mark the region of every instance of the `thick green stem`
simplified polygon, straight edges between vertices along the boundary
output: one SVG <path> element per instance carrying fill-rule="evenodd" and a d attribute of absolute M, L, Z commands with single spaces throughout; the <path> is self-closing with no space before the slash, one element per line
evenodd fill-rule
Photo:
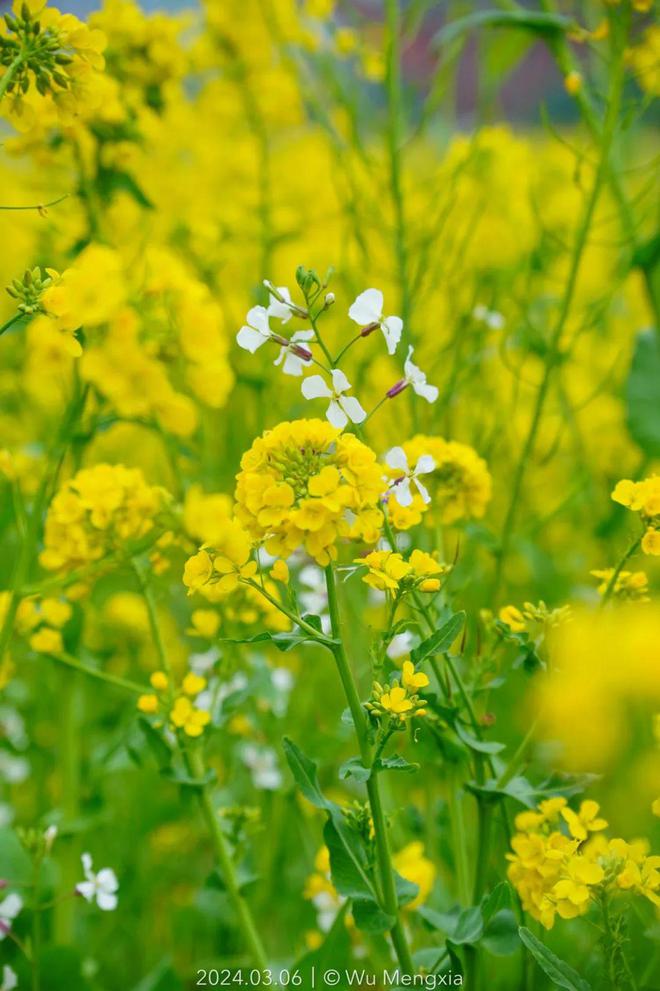
<path fill-rule="evenodd" d="M 367 783 L 367 791 L 372 816 L 384 911 L 396 920 L 390 932 L 391 937 L 398 961 L 406 974 L 414 974 L 414 964 L 400 917 L 387 825 L 382 805 L 377 774 L 372 774 Z M 325 574 L 333 636 L 337 643 L 333 648 L 333 653 L 352 717 L 362 761 L 365 767 L 372 767 L 372 753 L 368 738 L 366 717 L 355 681 L 345 650 L 341 633 L 341 621 L 333 566 L 328 564 Z"/>
<path fill-rule="evenodd" d="M 560 348 L 561 340 L 572 305 L 583 258 L 595 212 L 609 167 L 609 157 L 619 117 L 624 79 L 624 43 L 618 49 L 612 72 L 608 106 L 603 131 L 600 158 L 593 184 L 585 206 L 576 236 L 567 280 L 557 319 L 548 344 L 545 368 L 534 406 L 529 428 L 514 475 L 509 503 L 504 522 L 497 560 L 492 599 L 496 599 L 504 572 L 504 568 L 510 548 L 523 481 L 534 447 L 543 412 L 555 369 L 560 361 Z"/>
<path fill-rule="evenodd" d="M 210 833 L 223 881 L 236 916 L 237 923 L 246 945 L 256 966 L 263 971 L 268 970 L 268 959 L 249 907 L 241 892 L 234 865 L 226 839 L 222 830 L 209 785 L 205 783 L 198 788 L 200 807 Z M 205 779 L 206 771 L 201 750 L 197 747 L 189 749 L 182 747 L 190 775 L 201 783 Z"/>

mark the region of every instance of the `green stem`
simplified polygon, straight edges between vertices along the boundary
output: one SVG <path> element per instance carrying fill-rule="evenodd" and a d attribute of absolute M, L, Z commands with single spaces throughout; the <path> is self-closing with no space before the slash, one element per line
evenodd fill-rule
<path fill-rule="evenodd" d="M 158 619 L 156 602 L 149 576 L 137 559 L 133 558 L 131 563 L 146 605 L 149 624 L 155 647 L 165 673 L 171 680 L 171 665 L 163 642 Z"/>
<path fill-rule="evenodd" d="M 0 101 L 4 97 L 8 87 L 14 78 L 24 59 L 24 53 L 21 51 L 9 65 L 0 80 Z"/>
<path fill-rule="evenodd" d="M 32 935 L 31 959 L 32 975 L 32 991 L 39 991 L 40 987 L 40 964 L 41 942 L 41 912 L 42 908 L 39 902 L 40 881 L 41 873 L 41 859 L 38 855 L 34 860 L 33 879 Z"/>
<path fill-rule="evenodd" d="M 232 857 L 217 814 L 209 784 L 204 782 L 199 788 L 199 799 L 201 810 L 209 831 L 220 868 L 222 879 L 233 907 L 239 928 L 255 964 L 262 971 L 268 971 L 268 959 L 249 907 L 241 892 Z M 189 749 L 182 745 L 182 750 L 189 771 L 192 777 L 200 781 L 205 781 L 206 769 L 200 748 Z"/>
<path fill-rule="evenodd" d="M 641 544 L 642 536 L 639 536 L 629 547 L 624 554 L 614 570 L 609 580 L 600 604 L 601 608 L 605 606 L 614 592 L 617 581 L 626 563 L 638 550 Z"/>
<path fill-rule="evenodd" d="M 534 406 L 529 428 L 513 478 L 510 500 L 504 522 L 497 560 L 492 599 L 496 599 L 504 572 L 504 566 L 509 553 L 523 480 L 532 454 L 554 371 L 559 363 L 561 338 L 571 309 L 589 233 L 597 205 L 608 170 L 609 156 L 617 126 L 625 77 L 624 68 L 624 45 L 620 45 L 612 72 L 608 105 L 603 132 L 600 158 L 592 188 L 586 203 L 576 236 L 567 281 L 558 316 L 550 338 L 544 372 Z"/>
<path fill-rule="evenodd" d="M 87 676 L 138 695 L 142 694 L 149 689 L 134 682 L 108 673 L 98 669 L 92 668 L 84 664 L 68 653 L 63 653 L 59 654 L 46 654 L 49 658 L 74 670 Z"/>
<path fill-rule="evenodd" d="M 396 920 L 390 932 L 391 937 L 398 961 L 406 974 L 415 974 L 413 961 L 400 917 L 387 825 L 382 804 L 377 775 L 372 773 L 367 783 L 367 791 L 372 816 L 384 911 Z M 353 674 L 348 660 L 341 635 L 341 621 L 333 566 L 329 563 L 325 571 L 329 607 L 333 636 L 337 642 L 332 649 L 338 671 L 352 716 L 362 762 L 365 767 L 372 767 L 372 754 L 367 731 L 367 722 Z"/>
<path fill-rule="evenodd" d="M 61 799 L 65 826 L 71 827 L 80 817 L 81 768 L 81 737 L 80 714 L 82 706 L 82 686 L 77 673 L 73 678 L 68 677 L 60 693 L 61 702 L 60 721 L 61 730 L 60 745 L 60 769 L 62 785 Z M 72 829 L 65 831 L 61 841 L 60 864 L 62 886 L 68 891 L 74 890 L 80 867 L 79 834 Z M 75 898 L 66 898 L 57 903 L 54 914 L 54 930 L 56 941 L 59 945 L 70 945 L 74 939 L 75 911 Z M 63 657 L 51 655 L 53 659 L 79 672 L 81 668 L 78 663 L 70 664 Z M 84 671 L 85 675 L 97 672 Z"/>
<path fill-rule="evenodd" d="M 17 322 L 26 315 L 22 313 L 16 313 L 7 321 L 0 327 L 0 337 Z"/>
<path fill-rule="evenodd" d="M 448 783 L 448 806 L 455 857 L 457 884 L 460 903 L 467 908 L 471 903 L 469 884 L 469 862 L 466 844 L 466 833 L 461 794 L 452 774 Z"/>

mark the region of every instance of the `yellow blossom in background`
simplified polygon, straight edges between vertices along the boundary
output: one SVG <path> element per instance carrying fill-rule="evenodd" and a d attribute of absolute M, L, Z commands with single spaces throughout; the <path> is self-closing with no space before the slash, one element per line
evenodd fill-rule
<path fill-rule="evenodd" d="M 435 865 L 425 854 L 424 844 L 418 841 L 414 841 L 395 853 L 393 857 L 393 863 L 396 870 L 402 877 L 416 885 L 419 889 L 418 894 L 406 907 L 406 911 L 412 911 L 427 901 L 435 883 L 437 872 Z"/>

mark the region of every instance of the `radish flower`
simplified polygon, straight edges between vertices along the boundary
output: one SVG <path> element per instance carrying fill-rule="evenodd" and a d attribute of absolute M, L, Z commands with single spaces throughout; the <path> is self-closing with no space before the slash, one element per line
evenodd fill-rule
<path fill-rule="evenodd" d="M 274 362 L 275 366 L 283 364 L 283 374 L 300 377 L 303 373 L 303 367 L 311 365 L 312 357 L 311 349 L 301 346 L 300 342 L 312 340 L 315 335 L 312 329 L 295 332 L 287 343 L 282 344 L 279 355 Z"/>
<path fill-rule="evenodd" d="M 384 300 L 383 293 L 379 290 L 371 288 L 359 294 L 351 306 L 348 313 L 349 317 L 363 328 L 364 335 L 379 327 L 384 335 L 389 355 L 394 354 L 401 337 L 404 322 L 397 316 L 383 317 L 383 306 Z"/>
<path fill-rule="evenodd" d="M 112 911 L 117 907 L 118 899 L 117 893 L 119 885 L 117 878 L 113 870 L 109 868 L 103 868 L 96 874 L 92 868 L 92 856 L 88 853 L 83 853 L 81 858 L 86 881 L 81 882 L 76 885 L 76 892 L 82 896 L 89 903 L 95 902 L 99 908 L 105 911 Z"/>
<path fill-rule="evenodd" d="M 343 429 L 349 421 L 355 423 L 360 423 L 365 420 L 367 414 L 359 402 L 357 398 L 344 395 L 351 389 L 351 385 L 345 374 L 340 369 L 332 369 L 332 390 L 320 375 L 314 375 L 305 379 L 302 384 L 302 393 L 307 399 L 322 398 L 329 398 L 330 402 L 326 414 L 328 421 L 336 428 Z"/>
<path fill-rule="evenodd" d="M 411 483 L 413 483 L 426 505 L 431 501 L 428 491 L 418 477 L 433 472 L 436 466 L 434 459 L 429 455 L 420 455 L 415 466 L 411 471 L 405 452 L 402 447 L 394 447 L 386 455 L 385 459 L 388 466 L 394 470 L 404 472 L 401 476 L 395 479 L 391 490 L 400 506 L 407 507 L 411 505 L 413 500 L 413 493 L 411 489 Z"/>
<path fill-rule="evenodd" d="M 246 324 L 239 331 L 236 339 L 239 346 L 253 354 L 265 343 L 274 336 L 269 324 L 269 312 L 264 306 L 255 306 L 249 310 L 246 319 Z"/>

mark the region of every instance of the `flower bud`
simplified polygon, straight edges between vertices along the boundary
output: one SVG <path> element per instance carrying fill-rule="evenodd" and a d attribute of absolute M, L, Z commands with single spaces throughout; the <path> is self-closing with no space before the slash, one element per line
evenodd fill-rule
<path fill-rule="evenodd" d="M 394 398 L 402 392 L 403 392 L 408 385 L 409 384 L 406 379 L 401 379 L 386 392 L 386 397 L 390 399 Z"/>

